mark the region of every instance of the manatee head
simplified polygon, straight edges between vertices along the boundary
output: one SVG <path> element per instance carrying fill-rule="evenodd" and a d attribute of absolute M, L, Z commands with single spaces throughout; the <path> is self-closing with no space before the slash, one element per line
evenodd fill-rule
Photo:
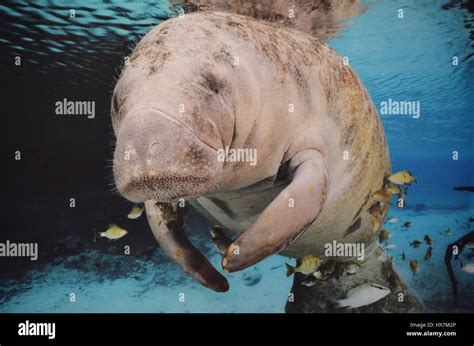
<path fill-rule="evenodd" d="M 142 108 L 126 116 L 117 133 L 117 142 L 114 157 L 114 177 L 118 191 L 129 200 L 136 202 L 141 202 L 151 199 L 159 201 L 170 201 L 182 198 L 188 199 L 216 188 L 219 182 L 220 166 L 216 158 L 216 150 L 210 146 L 185 125 L 181 123 L 165 112 L 155 108 Z"/>
<path fill-rule="evenodd" d="M 113 94 L 111 114 L 113 127 L 116 137 L 116 144 L 113 162 L 115 183 L 120 194 L 134 202 L 141 202 L 152 199 L 163 202 L 177 201 L 182 198 L 189 200 L 218 189 L 222 181 L 222 172 L 224 163 L 218 160 L 217 150 L 231 144 L 234 128 L 234 117 L 228 97 L 231 93 L 231 85 L 227 82 L 228 70 L 232 68 L 229 63 L 222 63 L 211 58 L 199 59 L 194 51 L 192 55 L 184 48 L 194 46 L 174 42 L 172 28 L 167 29 L 167 25 L 160 25 L 144 37 L 134 50 L 117 83 Z M 206 57 L 208 52 L 203 51 L 202 56 Z"/>

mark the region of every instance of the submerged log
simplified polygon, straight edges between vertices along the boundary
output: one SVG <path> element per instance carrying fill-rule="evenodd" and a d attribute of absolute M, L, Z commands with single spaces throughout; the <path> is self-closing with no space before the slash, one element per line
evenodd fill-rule
<path fill-rule="evenodd" d="M 457 282 L 452 266 L 451 262 L 453 255 L 453 251 L 456 246 L 457 250 L 456 259 L 463 250 L 465 245 L 470 242 L 474 242 L 474 231 L 472 231 L 451 244 L 449 244 L 446 250 L 444 259 L 445 263 L 451 283 L 452 287 L 453 297 L 453 305 L 456 307 L 458 303 L 458 291 Z"/>

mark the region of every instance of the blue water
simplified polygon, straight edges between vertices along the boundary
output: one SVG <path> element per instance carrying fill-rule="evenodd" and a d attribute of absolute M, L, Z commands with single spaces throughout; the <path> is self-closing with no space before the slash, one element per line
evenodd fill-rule
<path fill-rule="evenodd" d="M 408 116 L 382 116 L 391 154 L 395 164 L 397 159 L 409 157 L 422 160 L 427 157 L 446 159 L 451 157 L 452 151 L 458 150 L 462 161 L 472 160 L 474 154 L 472 138 L 474 127 L 474 121 L 472 117 L 472 90 L 474 83 L 474 62 L 472 58 L 465 60 L 472 51 L 468 30 L 464 28 L 464 13 L 460 11 L 448 11 L 440 9 L 445 1 L 386 1 L 366 2 L 369 8 L 364 14 L 352 20 L 354 24 L 339 37 L 329 40 L 330 45 L 342 55 L 349 57 L 349 61 L 363 81 L 376 105 L 390 98 L 394 100 L 415 100 L 421 102 L 421 115 L 418 120 Z M 404 19 L 397 18 L 398 9 L 404 9 Z M 452 66 L 453 55 L 460 59 L 458 66 Z"/>
<path fill-rule="evenodd" d="M 0 277 L 0 312 L 103 312 L 107 311 L 160 312 L 282 312 L 293 280 L 284 276 L 284 257 L 274 256 L 243 272 L 229 275 L 231 292 L 219 296 L 201 287 L 182 273 L 156 248 L 143 220 L 130 225 L 130 240 L 97 244 L 91 242 L 91 228 L 98 228 L 127 213 L 129 205 L 108 191 L 108 167 L 102 162 L 111 157 L 109 143 L 104 144 L 103 132 L 110 131 L 108 113 L 110 92 L 124 56 L 129 54 L 135 42 L 157 23 L 176 14 L 165 1 L 128 2 L 124 1 L 50 1 L 46 2 L 9 1 L 0 3 L 0 17 L 8 24 L 0 28 L 2 67 L 18 55 L 22 56 L 26 72 L 5 71 L 5 75 L 17 89 L 40 94 L 36 103 L 31 101 L 22 117 L 9 114 L 11 132 L 8 147 L 15 151 L 17 137 L 28 138 L 37 134 L 21 126 L 28 121 L 29 127 L 43 128 L 43 144 L 48 130 L 54 131 L 55 142 L 76 151 L 76 162 L 69 162 L 55 145 L 45 144 L 48 149 L 36 158 L 37 162 L 15 172 L 16 176 L 22 175 L 22 201 L 11 202 L 19 216 L 3 225 L 1 239 L 47 239 L 52 255 L 39 266 L 28 266 L 24 261 L 13 266 L 19 270 L 13 274 L 4 267 L 5 274 Z M 387 99 L 420 102 L 422 110 L 418 119 L 404 115 L 381 115 L 391 154 L 393 171 L 408 169 L 416 175 L 418 183 L 409 189 L 404 210 L 392 205 L 389 215 L 400 219 L 397 224 L 385 225 L 393 234 L 389 242 L 397 246 L 390 253 L 405 280 L 411 285 L 430 311 L 474 311 L 474 275 L 461 272 L 458 265 L 454 266 L 460 287 L 460 308 L 452 310 L 450 286 L 443 261 L 445 246 L 474 228 L 466 219 L 474 216 L 474 193 L 453 191 L 453 186 L 474 185 L 473 114 L 474 56 L 468 25 L 473 16 L 459 6 L 444 10 L 445 1 L 386 1 L 365 1 L 367 12 L 346 21 L 349 25 L 327 41 L 341 56 L 346 56 L 368 90 L 377 108 Z M 73 129 L 62 123 L 44 125 L 45 110 L 41 103 L 44 98 L 60 99 L 66 94 L 75 95 L 80 90 L 81 94 L 98 97 L 98 119 L 89 126 L 77 121 Z M 193 212 L 189 222 L 198 231 L 193 239 L 216 266 L 221 258 L 214 249 L 208 246 L 206 222 Z M 421 240 L 426 233 L 433 239 L 433 257 L 423 260 L 426 248 L 414 249 L 407 244 L 416 239 Z M 65 208 L 63 201 L 73 193 L 82 197 L 78 215 Z M 47 169 L 48 159 L 64 159 L 65 172 L 55 173 Z M 417 259 L 421 264 L 420 272 L 413 276 L 408 267 L 410 259 Z M 138 243 L 130 256 L 124 256 L 120 250 L 129 241 Z M 35 156 L 36 145 L 25 141 L 21 147 Z M 38 229 L 25 222 L 24 214 L 34 223 L 49 225 Z M 103 178 L 96 180 L 97 171 L 83 168 L 101 166 Z M 408 231 L 402 231 L 400 224 L 410 220 L 414 226 Z M 45 170 L 47 179 L 29 173 Z M 67 18 L 71 8 L 76 9 L 76 19 Z M 404 19 L 396 17 L 400 8 L 404 11 Z M 458 66 L 452 66 L 453 55 L 458 57 Z M 441 234 L 447 228 L 452 230 L 452 235 Z M 69 300 L 71 292 L 76 295 L 75 303 Z M 185 293 L 185 302 L 179 300 L 179 293 Z M 52 176 L 61 183 L 50 184 Z M 458 152 L 458 160 L 453 160 L 453 151 Z M 46 194 L 34 193 L 34 186 Z M 81 168 L 80 179 L 74 175 Z M 400 259 L 404 251 L 408 260 Z"/>

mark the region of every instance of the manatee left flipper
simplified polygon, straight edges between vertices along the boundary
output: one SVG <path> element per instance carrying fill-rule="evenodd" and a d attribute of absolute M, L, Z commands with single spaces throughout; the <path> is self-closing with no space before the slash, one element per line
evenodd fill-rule
<path fill-rule="evenodd" d="M 178 212 L 173 213 L 171 205 L 160 206 L 154 201 L 150 200 L 145 202 L 145 207 L 150 227 L 161 248 L 165 251 L 168 256 L 186 272 L 203 285 L 218 292 L 224 292 L 228 290 L 229 286 L 227 281 L 192 244 L 188 239 L 184 231 L 182 214 Z"/>
<path fill-rule="evenodd" d="M 281 250 L 293 241 L 297 239 L 318 216 L 325 201 L 329 185 L 329 178 L 325 159 L 319 151 L 312 149 L 308 149 L 294 155 L 290 162 L 290 167 L 296 167 L 292 181 L 265 209 L 252 227 L 246 231 L 232 244 L 228 248 L 223 258 L 222 263 L 224 270 L 231 272 L 243 269 L 256 263 L 272 254 Z"/>

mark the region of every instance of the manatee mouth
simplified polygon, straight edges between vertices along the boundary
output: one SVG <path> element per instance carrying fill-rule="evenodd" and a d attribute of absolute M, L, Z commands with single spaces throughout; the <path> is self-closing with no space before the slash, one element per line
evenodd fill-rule
<path fill-rule="evenodd" d="M 154 200 L 160 202 L 175 202 L 181 199 L 187 200 L 192 199 L 209 190 L 211 178 L 207 177 L 176 175 L 158 176 L 142 175 L 132 179 L 121 187 L 118 187 L 119 192 L 126 198 L 136 203 L 140 203 L 149 200 Z"/>
<path fill-rule="evenodd" d="M 115 183 L 118 191 L 122 196 L 133 202 L 138 203 L 148 200 L 155 200 L 161 202 L 174 202 L 182 198 L 186 200 L 194 199 L 214 189 L 219 181 L 219 177 L 222 170 L 222 163 L 217 160 L 217 150 L 211 147 L 185 125 L 165 113 L 155 109 L 145 108 L 130 113 L 123 121 L 118 129 L 113 171 Z"/>

